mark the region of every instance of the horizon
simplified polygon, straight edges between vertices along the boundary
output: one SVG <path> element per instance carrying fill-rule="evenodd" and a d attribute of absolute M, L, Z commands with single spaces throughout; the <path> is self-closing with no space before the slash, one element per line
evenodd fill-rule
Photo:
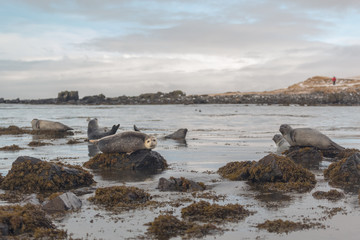
<path fill-rule="evenodd" d="M 9 99 L 35 99 L 54 98 L 61 90 L 77 91 L 84 96 L 103 94 L 107 97 L 130 96 L 137 96 L 144 93 L 169 92 L 179 89 L 189 95 L 212 94 L 230 92 L 259 92 L 285 88 L 314 76 L 335 76 L 339 78 L 349 78 L 360 75 L 357 64 L 357 58 L 360 47 L 359 43 L 360 31 L 357 26 L 360 21 L 359 9 L 360 3 L 352 0 L 338 1 L 320 1 L 297 0 L 289 2 L 284 0 L 271 0 L 239 1 L 227 0 L 220 2 L 207 0 L 201 1 L 156 0 L 152 1 L 137 0 L 121 1 L 110 0 L 98 1 L 75 1 L 66 0 L 62 2 L 26 0 L 15 0 L 10 2 L 0 1 L 0 98 Z"/>

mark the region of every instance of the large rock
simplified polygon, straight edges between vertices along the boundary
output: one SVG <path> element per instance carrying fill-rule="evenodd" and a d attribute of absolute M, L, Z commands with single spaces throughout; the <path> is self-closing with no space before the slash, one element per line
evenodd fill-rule
<path fill-rule="evenodd" d="M 34 192 L 54 192 L 88 186 L 94 183 L 93 177 L 90 173 L 78 166 L 64 165 L 57 163 L 51 163 L 35 158 L 27 156 L 20 156 L 13 162 L 11 170 L 3 180 L 0 187 L 7 190 L 18 190 L 29 193 Z"/>
<path fill-rule="evenodd" d="M 76 210 L 81 208 L 82 204 L 82 202 L 74 193 L 70 192 L 66 192 L 46 202 L 42 207 L 44 211 L 51 213 L 62 212 L 70 210 Z"/>
<path fill-rule="evenodd" d="M 166 161 L 158 152 L 150 150 L 139 150 L 129 155 L 124 153 L 114 153 L 116 154 L 108 153 L 100 153 L 95 156 L 88 161 L 84 163 L 85 167 L 93 169 L 100 169 L 111 168 L 123 170 L 145 170 L 149 171 L 164 170 L 168 165 Z"/>
<path fill-rule="evenodd" d="M 287 153 L 286 152 L 286 156 L 293 160 L 295 162 L 308 169 L 319 169 L 319 163 L 323 160 L 323 156 L 321 151 L 315 148 L 309 147 L 291 147 Z"/>
<path fill-rule="evenodd" d="M 229 178 L 231 180 L 248 180 L 253 183 L 254 183 L 259 187 L 270 190 L 287 191 L 293 191 L 303 192 L 311 190 L 316 184 L 315 176 L 311 172 L 299 165 L 293 162 L 290 158 L 276 155 L 277 154 L 270 154 L 256 162 L 245 162 L 242 164 L 229 163 L 225 166 L 219 169 L 218 173 L 225 178 Z"/>
<path fill-rule="evenodd" d="M 75 101 L 79 100 L 79 98 L 78 91 L 63 91 L 58 93 L 58 101 L 61 102 Z"/>
<path fill-rule="evenodd" d="M 357 185 L 360 185 L 360 152 L 356 152 L 351 155 L 351 156 L 343 158 L 343 159 L 338 162 L 334 163 L 331 164 L 324 172 L 324 174 L 325 178 L 329 180 L 330 184 L 337 186 L 346 187 Z"/>

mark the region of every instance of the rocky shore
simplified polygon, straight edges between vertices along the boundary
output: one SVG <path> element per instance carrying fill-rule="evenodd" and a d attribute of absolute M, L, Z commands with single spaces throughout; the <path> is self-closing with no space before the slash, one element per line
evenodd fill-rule
<path fill-rule="evenodd" d="M 338 79 L 337 84 L 333 86 L 330 78 L 317 76 L 308 79 L 302 82 L 288 87 L 288 88 L 265 92 L 232 92 L 220 94 L 190 95 L 178 90 L 167 93 L 158 92 L 156 93 L 147 93 L 136 96 L 131 96 L 107 97 L 102 94 L 80 98 L 77 91 L 64 91 L 59 93 L 57 98 L 40 99 L 32 100 L 26 100 L 17 98 L 12 100 L 0 98 L 0 103 L 13 104 L 63 104 L 86 105 L 142 105 L 151 104 L 155 105 L 168 104 L 266 104 L 274 104 L 287 105 L 291 104 L 306 105 L 360 105 L 360 80 L 348 79 Z"/>

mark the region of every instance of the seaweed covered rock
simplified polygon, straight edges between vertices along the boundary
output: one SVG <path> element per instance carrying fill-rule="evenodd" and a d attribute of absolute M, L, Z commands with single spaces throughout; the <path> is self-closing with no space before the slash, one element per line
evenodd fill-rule
<path fill-rule="evenodd" d="M 223 177 L 232 180 L 232 181 L 247 180 L 250 176 L 249 170 L 251 166 L 252 166 L 257 162 L 253 161 L 245 161 L 241 162 L 231 162 L 220 168 L 217 172 Z"/>
<path fill-rule="evenodd" d="M 16 236 L 21 234 L 24 238 L 20 239 L 26 239 L 26 236 L 35 238 L 46 237 L 54 239 L 66 239 L 66 232 L 61 230 L 57 230 L 50 220 L 46 218 L 45 213 L 37 206 L 30 204 L 22 206 L 18 205 L 4 206 L 0 206 L 0 236 Z M 23 234 L 28 234 L 24 236 Z"/>
<path fill-rule="evenodd" d="M 0 185 L 1 188 L 7 190 L 18 190 L 29 193 L 32 192 L 54 192 L 76 188 L 84 186 L 88 186 L 94 183 L 93 177 L 91 174 L 80 167 L 68 165 L 62 165 L 59 163 L 50 163 L 36 158 L 25 156 L 20 156 L 13 163 L 11 169 Z"/>
<path fill-rule="evenodd" d="M 89 201 L 94 202 L 92 203 L 98 204 L 110 209 L 119 208 L 132 209 L 146 204 L 150 200 L 151 196 L 143 190 L 136 187 L 116 186 L 112 186 L 114 187 L 110 187 L 98 188 L 95 192 L 95 196 L 89 198 Z"/>
<path fill-rule="evenodd" d="M 347 187 L 347 186 L 360 185 L 360 152 L 357 152 L 348 157 L 344 158 L 338 162 L 330 164 L 330 165 L 325 171 L 324 169 L 324 174 L 325 178 L 329 180 L 329 183 L 336 186 Z"/>
<path fill-rule="evenodd" d="M 2 147 L 1 146 L 0 151 L 17 151 L 25 149 L 23 148 L 22 148 L 17 145 L 13 144 L 13 145 Z"/>
<path fill-rule="evenodd" d="M 295 162 L 308 169 L 319 169 L 319 163 L 323 160 L 323 156 L 321 151 L 315 148 L 311 147 L 291 147 L 288 152 L 287 150 L 286 156 L 293 160 Z"/>
<path fill-rule="evenodd" d="M 81 200 L 73 193 L 71 192 L 68 192 L 61 194 L 43 204 L 42 209 L 47 212 L 49 213 L 64 212 L 70 210 L 76 210 L 81 208 L 82 204 Z"/>
<path fill-rule="evenodd" d="M 151 170 L 155 171 L 160 170 L 164 170 L 168 165 L 165 159 L 157 152 L 150 150 L 139 150 L 129 155 L 122 153 L 100 153 L 96 155 L 88 161 L 84 163 L 84 167 L 92 169 L 107 168 L 113 168 L 123 170 Z"/>
<path fill-rule="evenodd" d="M 344 193 L 342 192 L 340 192 L 334 189 L 331 190 L 327 192 L 323 191 L 317 191 L 312 194 L 313 197 L 317 199 L 326 199 L 332 201 L 337 201 L 345 197 Z"/>
<path fill-rule="evenodd" d="M 235 222 L 243 219 L 252 213 L 239 204 L 228 204 L 223 206 L 216 204 L 211 204 L 205 201 L 199 201 L 201 202 L 194 203 L 182 209 L 181 212 L 182 217 L 190 221 L 214 222 L 219 222 L 230 221 Z"/>
<path fill-rule="evenodd" d="M 170 177 L 170 179 L 168 180 L 164 178 L 159 178 L 158 189 L 161 191 L 177 191 L 181 192 L 196 191 L 200 191 L 205 190 L 205 186 L 204 183 L 200 182 L 196 182 L 191 180 L 189 180 L 183 177 L 179 178 Z"/>
<path fill-rule="evenodd" d="M 218 170 L 220 175 L 231 180 L 248 180 L 256 184 L 260 187 L 271 190 L 286 191 L 290 191 L 294 190 L 300 192 L 309 191 L 315 186 L 316 182 L 314 174 L 297 164 L 287 157 L 281 156 L 274 154 L 270 154 L 256 162 L 246 162 L 238 164 L 234 163 L 230 163 Z"/>
<path fill-rule="evenodd" d="M 0 135 L 17 135 L 24 134 L 28 134 L 32 131 L 28 130 L 22 129 L 16 126 L 12 125 L 6 128 L 1 127 L 0 130 Z"/>

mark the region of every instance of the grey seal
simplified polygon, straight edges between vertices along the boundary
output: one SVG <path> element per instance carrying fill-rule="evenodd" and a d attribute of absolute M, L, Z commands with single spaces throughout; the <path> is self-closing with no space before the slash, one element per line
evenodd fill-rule
<path fill-rule="evenodd" d="M 290 125 L 286 124 L 282 124 L 279 130 L 291 146 L 303 146 L 301 147 L 310 146 L 315 147 L 319 149 L 334 149 L 341 150 L 345 149 L 345 148 L 339 145 L 334 142 L 328 137 L 317 130 L 310 128 L 299 128 L 293 129 Z"/>
<path fill-rule="evenodd" d="M 188 129 L 186 128 L 183 128 L 179 129 L 173 133 L 165 136 L 164 138 L 167 139 L 184 140 L 186 137 L 186 133 L 187 135 Z"/>
<path fill-rule="evenodd" d="M 74 129 L 70 127 L 59 122 L 50 121 L 46 120 L 33 119 L 31 122 L 31 123 L 33 130 L 42 131 L 55 131 L 64 132 L 69 130 L 73 130 Z"/>
<path fill-rule="evenodd" d="M 275 143 L 277 147 L 277 151 L 275 151 L 279 154 L 280 154 L 289 149 L 290 147 L 289 143 L 287 142 L 281 134 L 275 134 L 272 139 Z"/>
<path fill-rule="evenodd" d="M 104 137 L 100 139 L 96 140 L 90 140 L 90 142 L 96 144 L 101 152 L 106 153 L 120 153 L 120 152 L 129 154 L 138 150 L 145 149 L 152 149 L 156 147 L 157 141 L 156 137 L 145 134 L 145 133 L 133 131 L 127 131 L 129 132 L 124 132 Z"/>
<path fill-rule="evenodd" d="M 87 134 L 89 140 L 98 139 L 103 138 L 103 137 L 115 134 L 118 129 L 120 125 L 121 124 L 115 125 L 113 125 L 110 131 L 106 131 L 106 129 L 104 128 L 100 128 L 98 124 L 98 119 L 96 118 L 89 120 Z"/>

